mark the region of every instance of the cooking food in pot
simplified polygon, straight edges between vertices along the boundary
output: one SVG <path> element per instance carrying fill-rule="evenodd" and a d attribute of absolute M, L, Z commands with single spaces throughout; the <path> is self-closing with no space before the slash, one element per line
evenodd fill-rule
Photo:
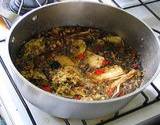
<path fill-rule="evenodd" d="M 141 64 L 140 56 L 135 49 L 128 45 L 126 41 L 121 38 L 121 37 L 114 33 L 109 33 L 97 28 L 77 26 L 63 26 L 59 27 L 54 27 L 46 32 L 43 32 L 33 37 L 24 44 L 18 52 L 18 55 L 16 61 L 16 66 L 23 76 L 35 85 L 42 89 L 51 93 L 59 95 L 68 98 L 80 100 L 94 101 L 95 100 L 104 100 L 112 98 L 119 97 L 132 92 L 137 89 L 141 85 L 143 76 L 143 72 Z"/>

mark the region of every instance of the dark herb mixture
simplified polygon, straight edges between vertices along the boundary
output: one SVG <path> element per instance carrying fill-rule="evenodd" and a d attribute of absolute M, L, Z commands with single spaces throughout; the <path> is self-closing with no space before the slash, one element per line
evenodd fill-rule
<path fill-rule="evenodd" d="M 55 27 L 46 32 L 39 34 L 33 38 L 23 45 L 17 57 L 16 64 L 18 69 L 24 77 L 37 86 L 42 89 L 51 93 L 59 95 L 64 97 L 81 100 L 103 100 L 116 97 L 122 96 L 131 92 L 140 87 L 143 75 L 140 60 L 140 58 L 135 49 L 127 45 L 125 41 L 119 36 L 115 34 L 111 33 L 107 33 L 99 29 L 87 27 L 73 26 L 69 26 L 65 27 Z"/>

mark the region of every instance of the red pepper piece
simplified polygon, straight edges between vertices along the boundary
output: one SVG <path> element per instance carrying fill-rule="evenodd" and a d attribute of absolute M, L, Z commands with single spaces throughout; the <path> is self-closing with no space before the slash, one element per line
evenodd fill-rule
<path fill-rule="evenodd" d="M 110 97 L 114 94 L 115 88 L 115 87 L 112 88 L 107 89 L 107 91 L 106 91 L 108 96 Z"/>
<path fill-rule="evenodd" d="M 105 71 L 104 69 L 96 69 L 94 73 L 97 75 L 100 75 L 106 72 Z"/>
<path fill-rule="evenodd" d="M 85 54 L 84 53 L 80 53 L 80 54 L 76 56 L 79 60 L 83 60 L 85 58 Z"/>
<path fill-rule="evenodd" d="M 112 64 L 112 62 L 108 60 L 103 60 L 102 65 L 108 65 Z"/>
<path fill-rule="evenodd" d="M 132 68 L 137 69 L 139 69 L 140 65 L 139 67 L 139 64 L 135 63 L 133 65 L 132 63 Z"/>
<path fill-rule="evenodd" d="M 98 52 L 98 51 L 102 51 L 103 50 L 103 46 L 99 45 L 100 46 L 97 46 L 95 50 Z"/>
<path fill-rule="evenodd" d="M 119 91 L 118 97 L 120 97 L 124 95 L 124 92 L 122 90 L 120 93 Z"/>
<path fill-rule="evenodd" d="M 52 92 L 51 86 L 47 84 L 45 85 L 44 85 L 40 88 L 43 89 L 44 91 L 51 92 Z"/>
<path fill-rule="evenodd" d="M 81 99 L 81 96 L 80 95 L 76 95 L 75 94 L 74 99 L 79 100 Z"/>

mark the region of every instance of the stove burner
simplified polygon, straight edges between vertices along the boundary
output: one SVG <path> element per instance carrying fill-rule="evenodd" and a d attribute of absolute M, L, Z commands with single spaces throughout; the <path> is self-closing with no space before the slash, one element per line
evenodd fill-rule
<path fill-rule="evenodd" d="M 24 14 L 29 11 L 40 6 L 44 5 L 48 3 L 48 0 L 11 0 L 9 4 L 10 9 L 14 12 L 20 15 Z"/>

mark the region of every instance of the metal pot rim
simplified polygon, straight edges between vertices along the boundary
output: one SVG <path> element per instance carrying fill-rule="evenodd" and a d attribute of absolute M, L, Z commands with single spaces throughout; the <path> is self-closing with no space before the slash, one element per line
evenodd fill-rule
<path fill-rule="evenodd" d="M 33 10 L 32 10 L 23 16 L 21 17 L 23 18 L 18 19 L 11 28 L 9 32 L 9 34 L 7 38 L 7 43 L 8 55 L 10 63 L 11 66 L 16 73 L 18 75 L 19 75 L 22 80 L 25 81 L 24 83 L 32 87 L 38 91 L 39 91 L 47 96 L 53 97 L 63 101 L 67 101 L 75 103 L 82 103 L 87 104 L 106 103 L 122 100 L 129 97 L 137 94 L 143 90 L 145 88 L 156 78 L 160 71 L 160 64 L 159 62 L 158 67 L 156 71 L 152 77 L 151 77 L 149 81 L 134 91 L 128 94 L 123 96 L 110 99 L 105 100 L 93 101 L 86 101 L 71 99 L 67 98 L 47 92 L 39 88 L 30 82 L 24 77 L 21 74 L 17 69 L 13 63 L 10 56 L 9 49 L 9 43 L 10 37 L 13 31 L 18 24 L 25 18 L 29 15 L 37 11 L 47 7 L 54 6 L 61 4 L 70 3 L 80 3 L 97 4 L 102 6 L 106 6 L 110 8 L 116 9 L 131 16 L 140 22 L 151 31 L 151 32 L 156 39 L 156 40 L 158 43 L 158 44 L 160 48 L 160 44 L 159 40 L 154 34 L 153 30 L 144 22 L 138 19 L 134 16 L 130 14 L 119 8 L 111 6 L 106 4 L 93 2 L 83 1 L 65 1 L 61 2 L 53 3 L 39 7 Z"/>

